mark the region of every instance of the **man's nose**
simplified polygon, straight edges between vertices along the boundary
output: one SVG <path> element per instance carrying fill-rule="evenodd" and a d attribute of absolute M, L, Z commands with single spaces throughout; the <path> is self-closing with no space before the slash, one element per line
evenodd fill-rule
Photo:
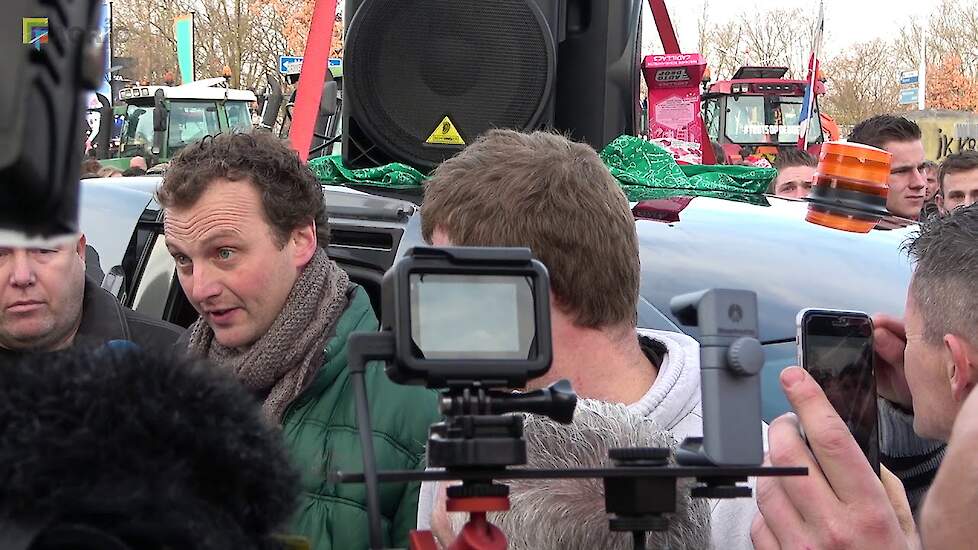
<path fill-rule="evenodd" d="M 917 189 L 921 189 L 925 188 L 927 184 L 927 180 L 925 175 L 922 171 L 918 170 L 914 170 L 912 179 L 911 177 L 910 187 Z"/>
<path fill-rule="evenodd" d="M 36 283 L 36 275 L 35 266 L 29 255 L 26 251 L 17 250 L 12 253 L 11 263 L 10 282 L 13 286 L 20 287 L 29 287 Z"/>
<path fill-rule="evenodd" d="M 191 282 L 190 294 L 190 298 L 195 304 L 200 304 L 220 294 L 221 290 L 220 278 L 214 270 L 209 269 L 205 266 L 195 264 Z"/>

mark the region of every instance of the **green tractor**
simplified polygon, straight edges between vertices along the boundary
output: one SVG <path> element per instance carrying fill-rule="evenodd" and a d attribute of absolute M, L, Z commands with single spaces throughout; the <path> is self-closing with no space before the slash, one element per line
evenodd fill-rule
<path fill-rule="evenodd" d="M 120 99 L 126 103 L 125 117 L 118 157 L 100 160 L 102 165 L 127 170 L 131 157 L 143 156 L 151 166 L 167 162 L 182 148 L 207 136 L 236 131 L 247 132 L 253 129 L 251 105 L 258 101 L 254 92 L 226 88 L 226 79 L 218 77 L 177 86 L 138 86 L 120 90 Z"/>

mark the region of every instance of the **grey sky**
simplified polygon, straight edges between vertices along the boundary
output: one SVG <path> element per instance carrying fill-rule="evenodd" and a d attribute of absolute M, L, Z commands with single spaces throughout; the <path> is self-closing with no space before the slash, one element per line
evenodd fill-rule
<path fill-rule="evenodd" d="M 823 47 L 826 55 L 834 55 L 853 43 L 894 35 L 913 18 L 925 17 L 937 4 L 937 0 L 825 0 L 825 22 L 826 40 Z M 704 1 L 708 1 L 712 21 L 720 23 L 739 17 L 742 13 L 760 13 L 779 8 L 801 8 L 814 14 L 818 11 L 818 1 L 808 0 L 665 0 L 676 27 L 681 48 L 685 52 L 694 52 L 697 40 L 697 23 L 703 8 Z M 650 11 L 646 2 L 645 34 L 656 33 Z"/>

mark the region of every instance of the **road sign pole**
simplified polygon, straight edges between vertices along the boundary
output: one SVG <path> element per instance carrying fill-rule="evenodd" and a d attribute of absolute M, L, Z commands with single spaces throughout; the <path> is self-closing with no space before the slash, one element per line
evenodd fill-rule
<path fill-rule="evenodd" d="M 926 109 L 926 72 L 927 68 L 926 59 L 926 39 L 927 33 L 922 30 L 921 35 L 920 63 L 918 73 L 918 109 L 922 111 Z"/>

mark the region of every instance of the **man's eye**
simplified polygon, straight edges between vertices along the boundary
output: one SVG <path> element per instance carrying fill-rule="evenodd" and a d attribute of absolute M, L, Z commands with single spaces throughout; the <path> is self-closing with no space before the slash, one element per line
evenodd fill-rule
<path fill-rule="evenodd" d="M 222 248 L 218 250 L 218 255 L 220 259 L 224 260 L 228 260 L 232 258 L 234 253 L 233 249 L 227 248 Z"/>
<path fill-rule="evenodd" d="M 178 254 L 174 256 L 175 262 L 178 266 L 183 267 L 190 265 L 190 259 L 186 256 L 182 254 Z"/>

